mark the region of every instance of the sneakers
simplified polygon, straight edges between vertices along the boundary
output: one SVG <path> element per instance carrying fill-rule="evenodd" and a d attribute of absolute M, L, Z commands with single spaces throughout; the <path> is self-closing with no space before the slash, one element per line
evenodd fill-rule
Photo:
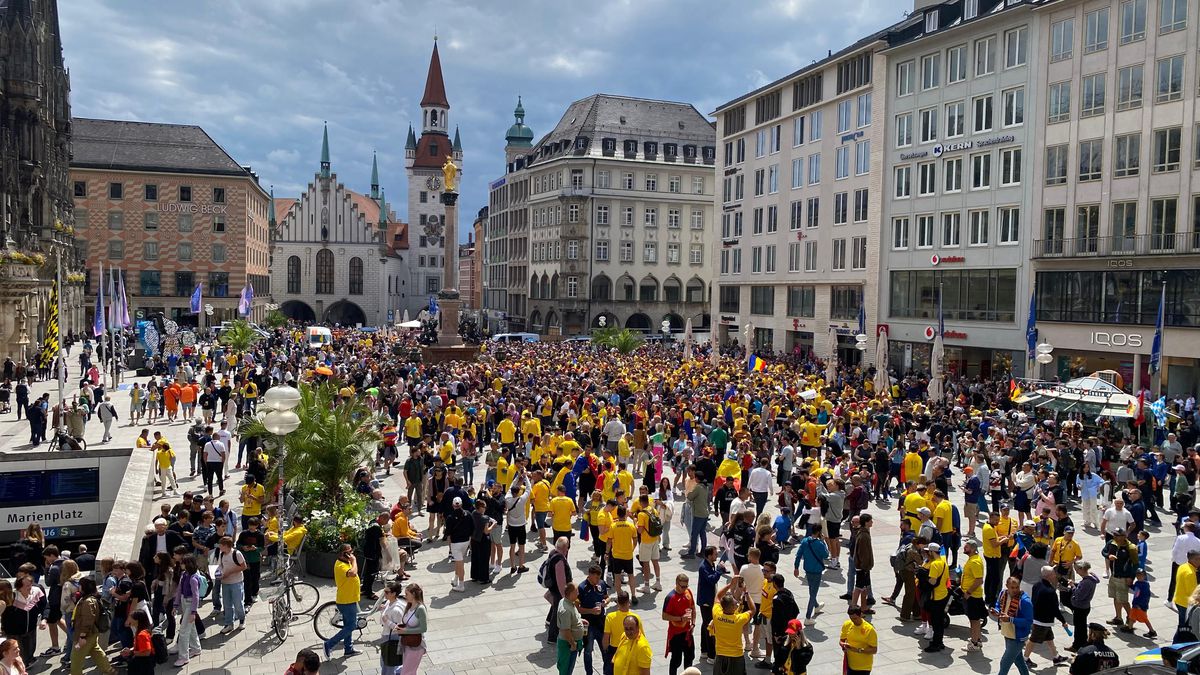
<path fill-rule="evenodd" d="M 1068 662 L 1071 658 L 1064 655 L 1060 655 L 1053 659 L 1053 665 L 1057 666 Z"/>
<path fill-rule="evenodd" d="M 225 635 L 232 633 L 236 630 L 233 624 L 225 625 L 220 632 L 220 634 Z"/>
<path fill-rule="evenodd" d="M 1159 637 L 1156 631 L 1151 630 L 1146 633 L 1145 633 L 1144 637 L 1152 639 Z"/>
<path fill-rule="evenodd" d="M 326 643 L 323 648 L 324 653 L 327 660 L 332 657 L 332 646 Z"/>
<path fill-rule="evenodd" d="M 825 602 L 818 602 L 815 608 L 814 612 L 814 616 L 822 613 L 825 607 Z"/>
<path fill-rule="evenodd" d="M 662 589 L 662 585 L 656 578 L 656 580 L 652 587 L 655 591 L 661 591 Z"/>
<path fill-rule="evenodd" d="M 923 623 L 914 629 L 914 634 L 919 635 L 923 635 L 926 631 L 929 628 L 927 624 Z"/>
<path fill-rule="evenodd" d="M 639 586 L 638 591 L 643 594 L 649 594 L 651 591 L 651 587 L 648 585 L 644 585 L 640 587 Z"/>
<path fill-rule="evenodd" d="M 1037 667 L 1035 663 L 1029 658 L 1024 658 L 1026 665 L 1029 669 L 1036 669 Z"/>
<path fill-rule="evenodd" d="M 353 648 L 345 650 L 344 657 L 350 657 L 362 654 L 364 652 Z"/>
<path fill-rule="evenodd" d="M 982 650 L 982 644 L 972 641 L 968 641 L 965 651 L 970 652 L 977 652 Z"/>
<path fill-rule="evenodd" d="M 808 618 L 804 620 L 804 625 L 809 627 L 814 626 L 816 622 L 814 618 Z"/>
<path fill-rule="evenodd" d="M 177 668 L 181 668 L 187 666 L 189 662 L 189 659 L 182 656 L 174 662 L 173 666 Z"/>

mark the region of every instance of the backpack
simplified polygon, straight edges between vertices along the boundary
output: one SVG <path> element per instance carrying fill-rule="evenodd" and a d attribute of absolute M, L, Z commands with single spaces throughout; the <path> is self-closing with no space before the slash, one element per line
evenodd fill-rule
<path fill-rule="evenodd" d="M 951 508 L 952 510 L 952 528 L 955 533 L 959 533 L 961 526 L 961 516 L 958 506 L 952 504 Z"/>
<path fill-rule="evenodd" d="M 111 625 L 111 609 L 105 606 L 104 604 L 97 601 L 97 613 L 94 626 L 97 632 L 102 633 L 109 632 Z"/>
<path fill-rule="evenodd" d="M 538 585 L 549 589 L 554 580 L 554 576 L 551 567 L 555 559 L 555 555 L 551 554 L 543 561 L 539 568 L 537 575 L 537 581 Z"/>
<path fill-rule="evenodd" d="M 898 573 L 902 570 L 905 565 L 905 561 L 908 552 L 911 548 L 911 542 L 899 548 L 895 553 L 890 556 L 889 561 L 893 570 Z"/>
<path fill-rule="evenodd" d="M 199 598 L 202 599 L 208 596 L 212 590 L 213 584 L 208 572 L 206 570 L 198 572 L 199 580 L 198 586 L 199 588 Z"/>
<path fill-rule="evenodd" d="M 663 533 L 663 524 L 661 519 L 658 514 L 656 509 L 652 508 L 647 510 L 648 517 L 647 524 L 647 534 L 651 537 L 657 538 Z"/>
<path fill-rule="evenodd" d="M 165 664 L 169 659 L 168 645 L 165 637 L 161 632 L 153 631 L 151 639 L 154 660 L 156 664 Z"/>

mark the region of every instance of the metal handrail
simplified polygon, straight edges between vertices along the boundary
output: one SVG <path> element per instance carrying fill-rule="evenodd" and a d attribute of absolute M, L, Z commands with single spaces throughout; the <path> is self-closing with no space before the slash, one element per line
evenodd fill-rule
<path fill-rule="evenodd" d="M 1033 241 L 1032 254 L 1033 259 L 1089 257 L 1107 257 L 1157 255 L 1175 255 L 1187 253 L 1200 253 L 1200 231 L 1155 234 L 1123 235 L 1112 235 L 1089 237 L 1040 238 Z"/>

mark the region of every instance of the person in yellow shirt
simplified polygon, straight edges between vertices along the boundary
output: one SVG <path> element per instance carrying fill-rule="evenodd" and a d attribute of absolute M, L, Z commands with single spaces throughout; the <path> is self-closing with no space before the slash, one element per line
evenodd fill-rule
<path fill-rule="evenodd" d="M 1181 617 L 1185 616 L 1189 606 L 1190 598 L 1198 584 L 1198 577 L 1197 570 L 1200 566 L 1200 552 L 1193 551 L 1188 553 L 1188 558 L 1187 562 L 1179 566 L 1175 573 L 1175 589 L 1172 600 L 1178 613 Z"/>
<path fill-rule="evenodd" d="M 247 524 L 250 518 L 261 516 L 265 498 L 265 488 L 257 482 L 252 474 L 247 473 L 244 484 L 240 491 L 239 500 L 242 505 L 241 525 L 243 529 L 247 528 Z"/>
<path fill-rule="evenodd" d="M 924 566 L 928 571 L 928 578 L 932 586 L 929 604 L 926 605 L 930 619 L 929 623 L 933 633 L 930 643 L 923 651 L 930 652 L 938 652 L 944 649 L 943 639 L 947 618 L 945 609 L 949 598 L 948 584 L 949 576 L 949 569 L 945 560 L 940 554 L 941 547 L 934 542 L 927 545 L 928 557 Z"/>
<path fill-rule="evenodd" d="M 629 592 L 632 604 L 637 605 L 637 596 L 635 587 L 633 562 L 635 545 L 638 533 L 637 526 L 629 520 L 627 510 L 624 506 L 618 505 L 616 509 L 616 516 L 609 527 L 608 536 L 614 590 L 619 592 L 628 574 Z"/>
<path fill-rule="evenodd" d="M 649 675 L 653 656 L 653 651 L 643 632 L 640 620 L 634 614 L 622 618 L 623 639 L 614 654 L 612 659 L 613 667 L 612 671 L 613 675 Z"/>
<path fill-rule="evenodd" d="M 639 510 L 636 516 L 637 529 L 640 541 L 638 555 L 641 565 L 643 580 L 642 592 L 648 594 L 651 588 L 650 581 L 652 567 L 654 580 L 653 589 L 657 591 L 662 591 L 660 561 L 660 539 L 664 525 L 659 517 L 656 509 L 652 508 L 648 494 L 641 494 L 638 499 Z"/>
<path fill-rule="evenodd" d="M 1055 540 L 1050 549 L 1050 563 L 1060 571 L 1060 575 L 1073 575 L 1074 563 L 1082 558 L 1082 552 L 1079 543 L 1074 540 L 1074 527 L 1069 525 L 1064 528 L 1063 534 Z"/>
<path fill-rule="evenodd" d="M 922 484 L 915 484 L 910 479 L 907 483 L 907 495 L 904 497 L 902 511 L 904 517 L 908 518 L 913 531 L 918 531 L 921 523 L 918 512 L 923 508 L 927 508 L 927 502 L 925 497 L 926 491 L 926 487 Z"/>
<path fill-rule="evenodd" d="M 736 584 L 744 583 L 741 577 L 735 576 L 730 583 L 719 591 L 717 596 L 718 604 L 713 607 L 713 616 L 709 626 L 709 632 L 714 638 L 716 657 L 714 672 L 735 673 L 744 671 L 743 631 L 752 618 L 755 608 L 753 599 L 747 593 L 746 597 L 750 604 L 750 611 L 738 612 L 738 602 L 732 592 Z"/>
<path fill-rule="evenodd" d="M 506 416 L 497 424 L 496 431 L 500 438 L 501 444 L 505 447 L 514 452 L 516 451 L 516 437 L 517 429 L 511 418 Z"/>
<path fill-rule="evenodd" d="M 631 602 L 628 592 L 617 592 L 616 608 L 605 615 L 603 623 L 603 633 L 601 639 L 601 645 L 606 661 L 610 662 L 617 648 L 625 641 L 624 622 L 628 616 L 640 624 L 640 617 L 631 611 Z"/>
<path fill-rule="evenodd" d="M 291 527 L 282 533 L 281 539 L 285 548 L 284 554 L 295 555 L 299 550 L 307 534 L 307 528 L 300 515 L 293 516 Z"/>
<path fill-rule="evenodd" d="M 404 430 L 407 443 L 411 449 L 420 443 L 422 435 L 422 421 L 420 417 L 414 414 L 406 418 L 404 424 Z"/>
<path fill-rule="evenodd" d="M 901 480 L 908 481 L 915 481 L 919 484 L 924 484 L 923 470 L 924 462 L 921 456 L 917 451 L 915 446 L 910 446 L 908 451 L 904 456 L 902 466 L 902 473 Z"/>
<path fill-rule="evenodd" d="M 989 607 L 994 606 L 996 598 L 999 592 L 1003 574 L 1004 560 L 1002 556 L 996 525 L 1000 522 L 1000 514 L 996 511 L 990 511 L 988 515 L 988 522 L 984 524 L 981 530 L 981 540 L 985 569 L 985 605 Z"/>
<path fill-rule="evenodd" d="M 950 542 L 954 533 L 952 509 L 952 505 L 946 497 L 944 493 L 935 489 L 933 492 L 933 497 L 932 518 L 942 538 L 942 542 Z M 928 488 L 925 494 L 929 494 Z"/>
<path fill-rule="evenodd" d="M 534 525 L 539 533 L 538 547 L 544 551 L 547 547 L 546 536 L 547 516 L 550 509 L 550 483 L 545 479 L 542 471 L 538 470 L 533 473 L 533 483 L 529 503 L 534 519 Z"/>
<path fill-rule="evenodd" d="M 333 647 L 339 642 L 343 643 L 346 657 L 362 653 L 353 647 L 353 638 L 357 627 L 358 605 L 361 598 L 361 585 L 358 576 L 358 565 L 350 544 L 344 543 L 341 548 L 334 566 L 334 579 L 336 588 L 335 601 L 342 618 L 342 628 L 333 636 L 324 642 L 325 655 L 329 658 Z"/>
<path fill-rule="evenodd" d="M 538 419 L 533 417 L 525 410 L 521 427 L 521 432 L 523 437 L 527 443 L 536 443 L 542 432 L 541 425 Z"/>
<path fill-rule="evenodd" d="M 509 490 L 517 471 L 517 464 L 508 460 L 505 456 L 506 448 L 497 459 L 496 470 L 496 480 L 502 487 L 505 492 Z"/>
<path fill-rule="evenodd" d="M 844 622 L 841 628 L 839 645 L 844 653 L 848 672 L 855 674 L 860 673 L 869 673 L 873 666 L 873 658 L 878 650 L 878 636 L 873 626 L 864 619 L 861 607 L 852 605 L 848 610 L 848 620 Z"/>
<path fill-rule="evenodd" d="M 557 489 L 557 495 L 549 501 L 549 510 L 551 514 L 551 528 L 553 532 L 553 538 L 556 542 L 560 537 L 570 538 L 572 534 L 572 519 L 576 512 L 575 501 L 565 495 L 565 486 L 559 485 Z"/>
<path fill-rule="evenodd" d="M 178 487 L 172 467 L 176 456 L 169 443 L 164 438 L 155 443 L 154 448 L 156 463 L 161 489 L 160 497 L 166 497 L 169 486 L 172 495 L 178 496 Z"/>
<path fill-rule="evenodd" d="M 983 560 L 979 554 L 978 545 L 973 540 L 969 540 L 962 545 L 966 560 L 962 567 L 961 588 L 966 599 L 965 606 L 967 617 L 970 623 L 970 637 L 966 651 L 981 651 L 982 629 L 982 623 L 988 616 L 987 607 L 984 600 L 984 578 L 985 572 Z"/>

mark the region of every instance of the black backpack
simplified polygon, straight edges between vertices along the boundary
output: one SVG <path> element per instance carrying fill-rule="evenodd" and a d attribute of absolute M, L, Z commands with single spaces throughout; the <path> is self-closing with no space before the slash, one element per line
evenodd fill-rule
<path fill-rule="evenodd" d="M 165 664 L 169 659 L 168 645 L 165 636 L 160 632 L 154 631 L 151 638 L 152 642 L 154 660 L 156 664 Z"/>

